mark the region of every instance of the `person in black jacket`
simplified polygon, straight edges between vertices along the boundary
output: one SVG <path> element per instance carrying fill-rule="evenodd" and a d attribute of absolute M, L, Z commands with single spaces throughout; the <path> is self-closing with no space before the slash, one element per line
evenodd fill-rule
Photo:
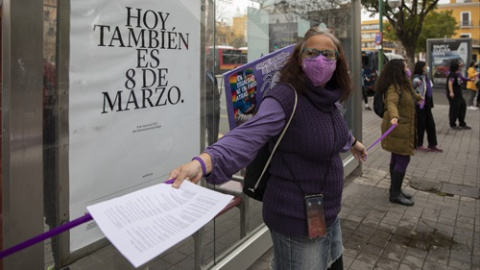
<path fill-rule="evenodd" d="M 466 110 L 466 102 L 463 97 L 462 90 L 462 86 L 463 80 L 470 80 L 463 77 L 460 73 L 459 69 L 460 65 L 458 60 L 452 60 L 450 66 L 449 73 L 447 77 L 446 92 L 447 98 L 449 102 L 450 106 L 449 111 L 449 123 L 451 128 L 455 130 L 470 129 L 472 128 L 465 123 Z M 456 124 L 458 119 L 459 125 Z"/>

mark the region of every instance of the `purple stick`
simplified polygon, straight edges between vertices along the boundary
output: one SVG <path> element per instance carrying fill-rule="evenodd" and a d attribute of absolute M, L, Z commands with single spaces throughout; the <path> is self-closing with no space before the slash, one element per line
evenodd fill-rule
<path fill-rule="evenodd" d="M 79 225 L 88 221 L 92 220 L 92 216 L 88 213 L 83 216 L 55 228 L 51 230 L 41 234 L 21 243 L 0 252 L 0 259 L 10 255 L 16 252 L 26 248 L 44 240 L 52 237 L 63 232 Z"/>
<path fill-rule="evenodd" d="M 0 252 L 0 259 L 1 259 L 19 251 L 35 244 L 42 241 L 55 236 L 63 232 L 80 225 L 89 221 L 94 218 L 87 212 L 85 215 L 81 217 L 66 223 L 51 230 L 43 233 L 30 239 L 23 242 Z M 175 179 L 171 179 L 164 182 L 166 184 L 172 184 Z"/>
<path fill-rule="evenodd" d="M 165 181 L 164 184 L 172 184 L 175 180 L 176 179 L 172 179 Z"/>
<path fill-rule="evenodd" d="M 397 124 L 393 125 L 381 136 L 370 146 L 367 149 L 367 151 L 371 149 L 371 148 L 377 144 L 387 136 L 397 125 L 395 125 Z"/>

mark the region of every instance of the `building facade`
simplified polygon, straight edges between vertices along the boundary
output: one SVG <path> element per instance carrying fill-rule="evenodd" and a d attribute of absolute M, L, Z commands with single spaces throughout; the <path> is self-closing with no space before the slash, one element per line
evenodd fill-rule
<path fill-rule="evenodd" d="M 459 28 L 456 33 L 452 38 L 472 38 L 472 60 L 479 62 L 480 58 L 480 0 L 450 0 L 450 3 L 438 4 L 438 11 L 452 10 L 458 26 Z"/>
<path fill-rule="evenodd" d="M 375 42 L 375 38 L 379 30 L 379 23 L 378 19 L 376 20 L 366 20 L 362 21 L 361 26 L 361 39 L 362 51 L 378 51 L 378 47 Z M 394 42 L 383 39 L 383 49 L 385 53 L 395 53 L 396 48 L 396 44 Z M 384 19 L 384 25 L 388 24 L 388 20 Z"/>

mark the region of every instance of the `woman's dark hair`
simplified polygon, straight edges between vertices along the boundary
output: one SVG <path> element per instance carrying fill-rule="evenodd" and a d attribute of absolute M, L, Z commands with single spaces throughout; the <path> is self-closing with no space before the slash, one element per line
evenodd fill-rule
<path fill-rule="evenodd" d="M 285 64 L 281 71 L 280 82 L 292 84 L 299 93 L 303 93 L 305 90 L 305 86 L 307 78 L 301 66 L 302 60 L 302 50 L 304 47 L 307 40 L 311 37 L 317 35 L 323 35 L 329 37 L 334 43 L 337 48 L 338 54 L 338 58 L 336 62 L 336 68 L 328 84 L 332 82 L 341 89 L 342 93 L 340 100 L 342 102 L 346 100 L 351 95 L 353 88 L 343 48 L 340 41 L 332 34 L 327 30 L 322 30 L 315 27 L 308 30 L 301 41 L 296 45 L 292 54 Z"/>
<path fill-rule="evenodd" d="M 418 61 L 415 65 L 413 75 L 417 74 L 418 75 L 423 75 L 424 71 L 423 70 L 426 64 L 424 61 Z"/>
<path fill-rule="evenodd" d="M 403 88 L 411 88 L 411 83 L 409 78 L 405 74 L 405 63 L 403 59 L 394 59 L 387 62 L 382 71 L 375 84 L 375 91 L 385 93 L 392 84 L 398 91 Z"/>
<path fill-rule="evenodd" d="M 459 67 L 459 61 L 457 60 L 452 60 L 450 64 L 449 72 L 452 73 L 456 73 L 454 72 L 458 71 Z"/>

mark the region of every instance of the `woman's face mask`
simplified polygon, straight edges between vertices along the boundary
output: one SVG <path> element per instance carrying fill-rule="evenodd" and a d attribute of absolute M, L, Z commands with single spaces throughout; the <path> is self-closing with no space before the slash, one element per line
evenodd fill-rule
<path fill-rule="evenodd" d="M 412 77 L 411 76 L 411 71 L 407 68 L 406 70 L 405 68 L 405 73 L 408 78 Z"/>
<path fill-rule="evenodd" d="M 304 57 L 302 61 L 302 68 L 306 75 L 310 79 L 314 86 L 322 86 L 326 84 L 331 78 L 336 68 L 336 60 L 330 59 L 323 55 L 325 54 L 321 54 L 316 57 Z"/>

